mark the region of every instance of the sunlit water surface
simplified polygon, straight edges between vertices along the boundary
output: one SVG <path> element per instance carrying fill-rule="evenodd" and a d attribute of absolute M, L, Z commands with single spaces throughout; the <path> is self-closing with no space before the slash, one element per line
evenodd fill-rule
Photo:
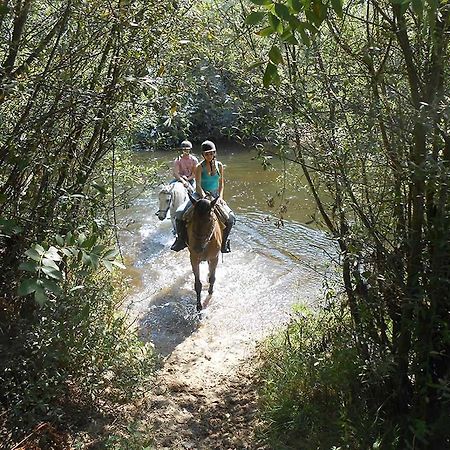
<path fill-rule="evenodd" d="M 267 199 L 275 194 L 276 202 L 280 201 L 276 193 L 279 188 L 279 172 L 274 170 L 265 171 L 255 158 L 256 153 L 247 150 L 237 149 L 219 152 L 218 159 L 226 165 L 226 179 L 225 198 L 238 217 L 231 238 L 232 252 L 221 257 L 217 270 L 215 289 L 212 296 L 207 295 L 207 264 L 202 262 L 201 271 L 204 309 L 201 315 L 197 315 L 193 278 L 187 249 L 177 253 L 169 249 L 174 239 L 169 218 L 161 223 L 156 216 L 158 188 L 144 193 L 122 214 L 121 221 L 128 224 L 121 234 L 122 245 L 129 265 L 129 273 L 137 283 L 128 300 L 128 309 L 136 319 L 143 339 L 151 341 L 161 355 L 167 355 L 200 327 L 209 326 L 211 338 L 227 347 L 234 347 L 256 341 L 289 319 L 294 303 L 315 303 L 318 297 L 323 273 L 328 263 L 333 245 L 324 233 L 304 225 L 314 212 L 313 203 L 306 190 L 299 186 L 298 168 L 291 167 L 285 194 L 289 201 L 284 226 L 277 227 L 276 209 L 267 207 Z M 143 165 L 154 160 L 170 162 L 177 154 L 172 153 L 150 153 L 136 156 Z"/>

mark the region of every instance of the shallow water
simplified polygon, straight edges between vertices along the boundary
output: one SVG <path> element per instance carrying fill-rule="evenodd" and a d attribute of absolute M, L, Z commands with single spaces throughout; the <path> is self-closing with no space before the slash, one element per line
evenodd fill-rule
<path fill-rule="evenodd" d="M 276 191 L 277 172 L 263 170 L 259 161 L 254 160 L 255 153 L 247 151 L 230 151 L 221 154 L 219 159 L 226 165 L 226 181 L 225 198 L 238 217 L 231 237 L 232 253 L 222 256 L 217 269 L 215 289 L 211 297 L 207 293 L 207 264 L 202 262 L 201 273 L 203 285 L 202 299 L 204 307 L 201 315 L 197 314 L 193 278 L 187 249 L 177 253 L 169 249 L 174 239 L 169 218 L 162 222 L 156 217 L 158 189 L 142 194 L 123 215 L 122 219 L 131 223 L 123 233 L 121 239 L 131 275 L 137 284 L 128 301 L 128 308 L 136 320 L 143 339 L 153 342 L 157 351 L 164 356 L 169 354 L 181 343 L 202 328 L 208 330 L 202 334 L 204 345 L 210 345 L 213 340 L 215 346 L 233 351 L 240 355 L 276 327 L 289 320 L 293 303 L 315 303 L 319 295 L 322 274 L 329 260 L 328 251 L 334 247 L 325 234 L 302 224 L 314 211 L 313 203 L 303 189 L 296 189 L 293 182 L 284 194 L 291 199 L 283 227 L 277 228 L 277 218 L 265 200 Z M 144 164 L 154 159 L 171 161 L 175 153 L 153 153 L 136 157 Z"/>

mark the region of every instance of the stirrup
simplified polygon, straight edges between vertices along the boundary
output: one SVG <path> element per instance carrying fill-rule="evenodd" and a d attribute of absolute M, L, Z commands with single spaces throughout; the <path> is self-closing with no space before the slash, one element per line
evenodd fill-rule
<path fill-rule="evenodd" d="M 172 250 L 177 252 L 183 249 L 187 246 L 185 242 L 180 239 L 177 238 L 175 242 L 172 244 L 171 249 Z"/>

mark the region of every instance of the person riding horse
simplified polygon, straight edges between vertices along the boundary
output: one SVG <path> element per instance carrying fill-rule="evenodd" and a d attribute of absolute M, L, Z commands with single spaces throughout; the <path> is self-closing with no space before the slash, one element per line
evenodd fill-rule
<path fill-rule="evenodd" d="M 231 251 L 228 237 L 236 219 L 234 214 L 223 199 L 224 181 L 224 173 L 223 164 L 216 160 L 216 146 L 212 141 L 206 140 L 201 145 L 203 161 L 197 165 L 195 172 L 196 188 L 196 194 L 197 198 L 203 198 L 208 194 L 215 198 L 219 198 L 216 208 L 219 220 L 224 224 L 221 252 L 228 253 Z M 190 201 L 186 201 L 184 205 L 182 205 L 177 209 L 176 216 L 176 223 L 177 237 L 171 249 L 175 251 L 180 251 L 186 247 L 187 234 L 185 218 L 189 209 L 192 205 Z"/>
<path fill-rule="evenodd" d="M 198 164 L 198 160 L 195 156 L 191 154 L 192 148 L 192 144 L 189 140 L 185 140 L 179 145 L 182 152 L 181 156 L 177 157 L 174 162 L 173 167 L 173 174 L 175 178 L 173 182 L 180 181 L 186 189 L 190 190 L 191 188 L 195 188 L 195 171 Z"/>

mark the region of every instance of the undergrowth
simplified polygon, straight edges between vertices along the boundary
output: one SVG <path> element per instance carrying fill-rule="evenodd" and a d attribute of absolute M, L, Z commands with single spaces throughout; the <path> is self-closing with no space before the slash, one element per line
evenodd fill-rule
<path fill-rule="evenodd" d="M 111 274 L 105 270 L 99 270 L 85 278 L 82 286 L 74 290 L 69 289 L 55 301 L 50 301 L 34 311 L 34 320 L 18 320 L 8 334 L 13 340 L 4 335 L 1 343 L 2 357 L 0 364 L 0 379 L 3 404 L 1 430 L 3 448 L 9 448 L 29 434 L 32 441 L 43 448 L 47 448 L 46 439 L 61 440 L 67 445 L 70 436 L 88 428 L 94 420 L 106 424 L 118 417 L 117 406 L 129 402 L 137 395 L 144 382 L 150 379 L 155 366 L 155 359 L 151 348 L 138 340 L 136 332 L 120 309 L 126 287 L 123 279 L 113 279 Z M 15 320 L 12 313 L 9 320 Z"/>
<path fill-rule="evenodd" d="M 391 362 L 380 357 L 375 365 L 370 366 L 358 356 L 357 344 L 351 331 L 350 319 L 345 310 L 337 307 L 315 312 L 305 307 L 298 306 L 287 329 L 266 341 L 260 349 L 263 361 L 261 394 L 263 415 L 267 426 L 265 430 L 266 439 L 275 450 L 289 449 L 302 450 L 359 449 L 395 448 L 395 431 L 386 426 L 383 415 L 383 403 L 386 398 L 386 380 Z"/>

